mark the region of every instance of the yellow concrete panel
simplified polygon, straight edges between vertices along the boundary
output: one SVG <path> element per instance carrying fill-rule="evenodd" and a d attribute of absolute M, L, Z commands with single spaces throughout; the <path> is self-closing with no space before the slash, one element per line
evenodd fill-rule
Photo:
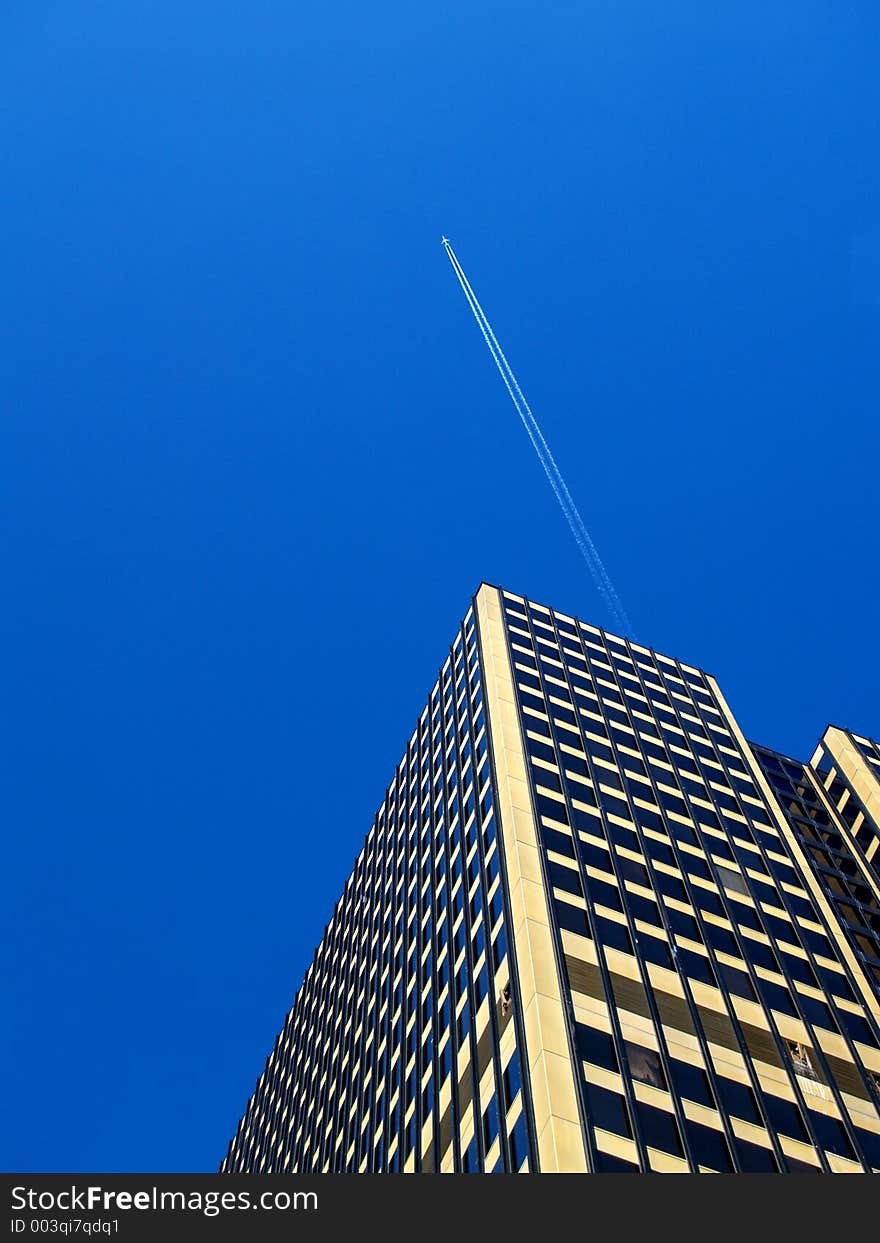
<path fill-rule="evenodd" d="M 587 1068 L 585 1072 L 586 1081 L 591 1085 L 602 1087 L 622 1095 L 624 1091 L 621 1074 L 590 1064 L 586 1064 Z"/>
<path fill-rule="evenodd" d="M 513 807 L 525 812 L 531 813 L 531 801 L 528 787 L 525 781 L 517 778 L 510 778 L 508 781 L 509 796 Z"/>
<path fill-rule="evenodd" d="M 622 1037 L 657 1050 L 657 1043 L 654 1025 L 650 1018 L 627 1011 L 618 1011 Z"/>
<path fill-rule="evenodd" d="M 584 1023 L 588 1026 L 596 1027 L 607 1033 L 611 1031 L 608 1006 L 606 1002 L 598 998 L 589 997 L 583 994 L 574 994 L 574 1009 L 576 1021 Z"/>
<path fill-rule="evenodd" d="M 558 1001 L 561 995 L 555 952 L 549 927 L 539 921 L 527 920 L 526 925 L 527 940 L 530 952 L 535 991 L 545 997 L 554 998 Z M 561 1021 L 562 1015 L 562 1004 L 557 1004 L 554 1008 Z"/>
<path fill-rule="evenodd" d="M 820 1168 L 815 1150 L 812 1146 L 800 1142 L 785 1136 L 780 1136 L 780 1144 L 784 1153 L 793 1158 L 814 1166 L 818 1172 Z"/>
<path fill-rule="evenodd" d="M 762 1006 L 732 994 L 731 998 L 734 1012 L 740 1020 L 759 1028 L 764 1028 L 766 1024 L 765 1013 Z"/>
<path fill-rule="evenodd" d="M 844 1158 L 832 1153 L 826 1153 L 832 1172 L 858 1174 L 863 1172 L 861 1165 L 853 1161 Z"/>
<path fill-rule="evenodd" d="M 538 1165 L 542 1173 L 550 1173 L 557 1172 L 557 1156 L 552 1121 L 548 1116 L 546 1124 L 541 1128 L 537 1128 Z"/>
<path fill-rule="evenodd" d="M 543 885 L 534 881 L 522 880 L 522 889 L 526 915 L 529 920 L 545 924 L 549 923 L 547 911 L 547 896 Z"/>
<path fill-rule="evenodd" d="M 525 880 L 535 882 L 543 887 L 543 877 L 539 852 L 535 846 L 519 841 L 517 852 L 521 877 Z"/>
<path fill-rule="evenodd" d="M 556 1173 L 585 1173 L 588 1169 L 582 1129 L 579 1122 L 571 1122 L 553 1117 L 551 1121 L 554 1135 L 554 1145 L 556 1152 Z"/>
<path fill-rule="evenodd" d="M 713 1062 L 727 1077 L 735 1079 L 743 1083 L 749 1082 L 743 1057 L 739 1052 L 717 1044 L 711 1041 L 707 1041 L 707 1047 Z"/>
<path fill-rule="evenodd" d="M 854 1041 L 855 1048 L 861 1059 L 866 1067 L 873 1072 L 880 1074 L 880 1051 L 859 1041 Z"/>
<path fill-rule="evenodd" d="M 637 1099 L 648 1105 L 651 1105 L 662 1110 L 667 1108 L 669 1097 L 668 1093 L 662 1090 L 636 1080 L 633 1085 L 634 1094 Z"/>
<path fill-rule="evenodd" d="M 654 988 L 670 993 L 681 998 L 684 998 L 684 990 L 679 974 L 652 963 L 647 963 L 648 978 Z"/>
<path fill-rule="evenodd" d="M 682 1103 L 685 1116 L 691 1120 L 719 1131 L 723 1131 L 723 1125 L 717 1112 L 699 1104 L 685 1099 Z"/>
<path fill-rule="evenodd" d="M 737 1137 L 767 1149 L 771 1148 L 771 1141 L 766 1131 L 762 1128 L 747 1122 L 734 1116 L 730 1120 L 732 1130 Z"/>
<path fill-rule="evenodd" d="M 839 1035 L 823 1029 L 815 1028 L 815 1032 L 819 1043 L 825 1052 L 846 1061 L 851 1061 L 848 1046 L 845 1040 Z"/>
<path fill-rule="evenodd" d="M 544 1056 L 544 1063 L 551 1115 L 580 1125 L 580 1116 L 571 1073 L 571 1063 L 569 1057 L 547 1052 Z"/>
<path fill-rule="evenodd" d="M 805 1026 L 801 1021 L 778 1011 L 773 1011 L 779 1032 L 784 1038 L 811 1045 L 812 1043 Z"/>
<path fill-rule="evenodd" d="M 537 840 L 533 815 L 531 809 L 524 811 L 518 808 L 513 808 L 513 828 L 516 841 L 534 846 Z"/>
<path fill-rule="evenodd" d="M 543 1055 L 543 1050 L 541 1030 L 538 1009 L 537 995 L 534 995 L 524 1011 L 523 1018 L 528 1056 L 528 1063 L 531 1068 Z"/>
<path fill-rule="evenodd" d="M 703 1060 L 699 1042 L 695 1036 L 664 1024 L 662 1028 L 671 1055 L 703 1068 Z"/>
<path fill-rule="evenodd" d="M 485 659 L 485 703 L 498 780 L 497 816 L 505 857 L 512 916 L 511 941 L 519 977 L 511 981 L 521 1006 L 526 1047 L 520 1051 L 529 1068 L 537 1119 L 539 1167 L 543 1170 L 587 1168 L 577 1106 L 575 1074 L 568 1045 L 555 951 L 550 932 L 549 895 L 545 889 L 528 784 L 529 767 L 520 732 L 513 671 L 508 652 L 499 590 L 482 583 L 475 599 L 475 619 Z M 554 1111 L 564 1111 L 556 1117 L 550 1114 L 551 1080 Z"/>
<path fill-rule="evenodd" d="M 536 996 L 543 1049 L 564 1058 L 569 1064 L 569 1072 L 571 1075 L 571 1063 L 570 1048 L 567 1032 L 567 1025 L 562 1007 L 558 999 L 540 992 Z"/>
<path fill-rule="evenodd" d="M 689 1173 L 688 1163 L 683 1159 L 653 1148 L 647 1148 L 651 1170 L 660 1173 Z"/>
<path fill-rule="evenodd" d="M 880 1134 L 880 1116 L 870 1102 L 854 1096 L 848 1093 L 842 1092 L 841 1097 L 846 1108 L 854 1123 L 859 1126 L 876 1134 Z"/>
<path fill-rule="evenodd" d="M 638 1165 L 638 1153 L 634 1142 L 614 1134 L 597 1128 L 595 1131 L 596 1145 L 599 1151 L 627 1160 Z"/>
<path fill-rule="evenodd" d="M 596 953 L 592 939 L 562 928 L 561 933 L 564 952 L 585 962 L 596 962 Z"/>

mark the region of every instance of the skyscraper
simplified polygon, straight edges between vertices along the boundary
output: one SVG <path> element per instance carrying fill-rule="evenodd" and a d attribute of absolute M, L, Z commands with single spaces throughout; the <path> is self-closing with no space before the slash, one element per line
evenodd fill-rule
<path fill-rule="evenodd" d="M 405 1171 L 880 1171 L 880 926 L 878 828 L 880 747 L 846 731 L 828 729 L 809 766 L 747 743 L 715 680 L 700 670 L 484 583 L 457 634 L 222 1165 L 222 1172 Z"/>

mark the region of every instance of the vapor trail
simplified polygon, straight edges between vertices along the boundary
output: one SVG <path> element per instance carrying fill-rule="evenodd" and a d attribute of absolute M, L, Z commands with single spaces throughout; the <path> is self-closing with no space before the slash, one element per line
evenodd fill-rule
<path fill-rule="evenodd" d="M 596 582 L 597 587 L 610 611 L 615 614 L 615 622 L 623 620 L 617 614 L 614 601 L 608 590 L 610 584 L 589 537 L 536 421 L 522 395 L 515 377 L 475 296 L 453 254 L 451 257 L 455 271 L 481 332 L 555 494 L 565 517 Z"/>
<path fill-rule="evenodd" d="M 474 315 L 505 382 L 515 406 L 528 432 L 578 544 L 604 599 L 625 631 L 630 631 L 631 627 L 614 588 L 539 426 L 474 291 L 450 245 L 446 243 L 450 259 Z"/>
<path fill-rule="evenodd" d="M 592 575 L 597 588 L 622 634 L 634 637 L 631 624 L 592 539 L 574 502 L 558 466 L 483 309 L 448 240 L 442 240 L 457 278 L 487 346 L 528 435 L 577 544 Z"/>

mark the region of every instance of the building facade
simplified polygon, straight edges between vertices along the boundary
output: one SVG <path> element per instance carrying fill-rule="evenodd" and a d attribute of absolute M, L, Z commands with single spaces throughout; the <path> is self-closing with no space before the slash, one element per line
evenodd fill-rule
<path fill-rule="evenodd" d="M 462 624 L 221 1166 L 222 1172 L 849 1172 L 880 1171 L 880 748 L 869 740 L 829 727 L 808 766 L 747 742 L 713 678 L 695 668 L 484 583 Z"/>

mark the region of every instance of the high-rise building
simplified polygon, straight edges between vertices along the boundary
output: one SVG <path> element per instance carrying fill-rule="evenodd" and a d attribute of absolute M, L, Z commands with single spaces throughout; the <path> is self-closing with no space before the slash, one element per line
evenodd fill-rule
<path fill-rule="evenodd" d="M 458 632 L 222 1164 L 223 1172 L 414 1171 L 880 1171 L 880 783 L 880 748 L 867 739 L 829 728 L 809 766 L 748 743 L 713 678 L 696 668 L 484 583 Z"/>

